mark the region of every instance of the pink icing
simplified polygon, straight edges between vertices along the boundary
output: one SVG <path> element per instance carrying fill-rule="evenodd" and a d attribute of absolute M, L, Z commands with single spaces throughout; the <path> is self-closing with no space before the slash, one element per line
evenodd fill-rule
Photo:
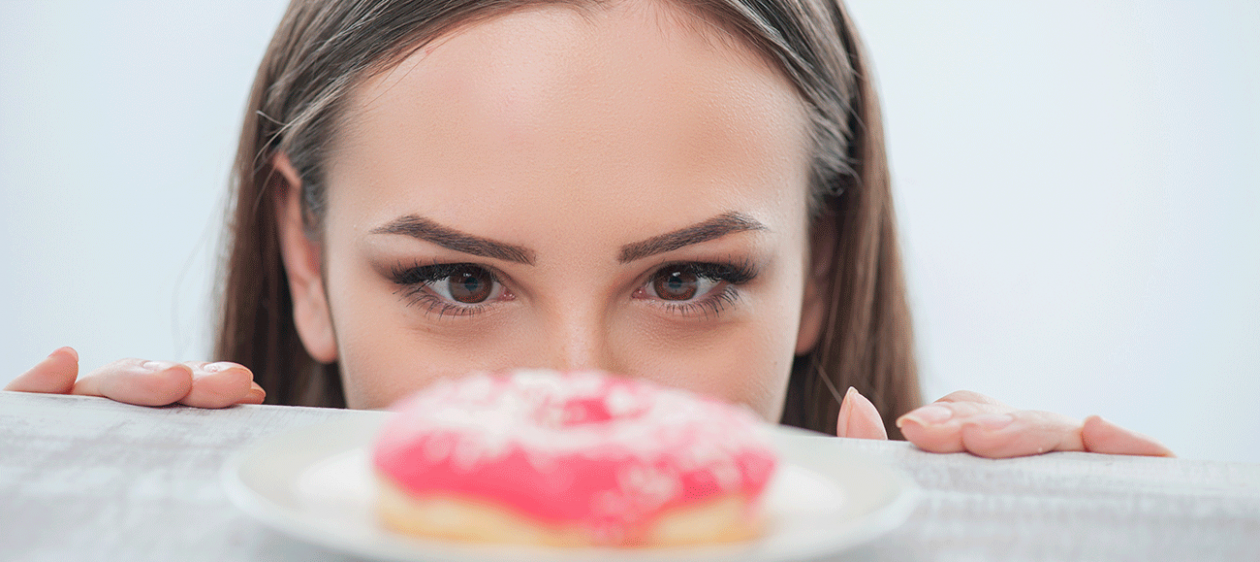
<path fill-rule="evenodd" d="M 618 378 L 596 372 L 559 373 L 542 370 L 520 370 L 504 375 L 478 374 L 438 383 L 394 406 L 397 413 L 386 425 L 375 446 L 374 461 L 378 470 L 415 496 L 448 495 L 492 501 L 551 524 L 576 524 L 588 528 L 600 543 L 632 542 L 661 511 L 729 493 L 742 493 L 752 500 L 760 496 L 776 466 L 776 455 L 768 442 L 754 431 L 758 419 L 747 409 L 639 380 Z"/>

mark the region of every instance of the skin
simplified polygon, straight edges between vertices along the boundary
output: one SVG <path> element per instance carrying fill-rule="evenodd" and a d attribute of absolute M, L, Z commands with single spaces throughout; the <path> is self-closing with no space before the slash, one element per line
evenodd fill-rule
<path fill-rule="evenodd" d="M 563 5 L 537 5 L 476 23 L 440 38 L 358 88 L 327 166 L 328 206 L 318 241 L 305 236 L 296 192 L 301 180 L 282 153 L 272 163 L 289 184 L 276 195 L 282 245 L 299 335 L 313 358 L 340 362 L 348 404 L 355 408 L 380 408 L 438 378 L 513 367 L 598 368 L 707 393 L 748 406 L 768 420 L 780 418 L 792 358 L 817 346 L 824 307 L 819 287 L 832 241 L 809 232 L 805 199 L 809 161 L 806 114 L 791 85 L 774 66 L 705 23 L 662 3 L 619 3 L 586 12 Z M 1159 443 L 1093 416 L 1083 421 L 1044 412 L 1020 411 L 975 393 L 957 392 L 897 420 L 907 438 L 925 450 L 1007 457 L 1061 450 L 1170 455 Z M 133 404 L 215 407 L 261 402 L 264 394 L 242 365 L 118 361 L 77 380 L 77 354 L 64 347 L 6 387 L 10 390 L 98 395 Z M 701 280 L 689 302 L 659 291 L 663 270 L 678 263 L 735 263 L 756 271 L 749 281 Z M 484 301 L 471 306 L 451 299 L 461 285 L 449 277 L 421 282 L 404 274 L 435 264 L 471 264 L 497 278 Z M 850 388 L 840 406 L 839 436 L 886 439 L 880 415 L 867 399 Z M 707 238 L 679 235 L 721 224 Z"/>

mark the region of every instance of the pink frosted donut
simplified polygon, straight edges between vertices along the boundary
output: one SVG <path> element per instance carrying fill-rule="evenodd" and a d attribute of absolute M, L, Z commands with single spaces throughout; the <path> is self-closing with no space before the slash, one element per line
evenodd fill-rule
<path fill-rule="evenodd" d="M 546 370 L 519 370 L 502 375 L 480 374 L 440 382 L 398 403 L 375 444 L 374 463 L 380 485 L 378 513 L 385 526 L 407 533 L 470 541 L 568 546 L 661 546 L 744 540 L 761 533 L 760 498 L 778 462 L 772 446 L 754 431 L 759 420 L 747 409 L 640 380 L 618 378 L 597 372 L 558 373 Z"/>

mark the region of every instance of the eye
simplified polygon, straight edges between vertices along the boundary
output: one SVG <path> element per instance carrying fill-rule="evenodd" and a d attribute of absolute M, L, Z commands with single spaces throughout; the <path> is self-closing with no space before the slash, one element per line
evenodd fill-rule
<path fill-rule="evenodd" d="M 657 304 L 669 312 L 689 317 L 701 316 L 708 319 L 714 318 L 731 306 L 737 304 L 743 286 L 757 277 L 758 269 L 749 261 L 733 261 L 724 263 L 684 262 L 666 264 L 655 270 L 633 296 Z"/>
<path fill-rule="evenodd" d="M 464 264 L 444 278 L 430 282 L 430 288 L 440 296 L 452 301 L 464 304 L 480 304 L 491 298 L 499 287 L 497 281 L 489 271 L 480 267 Z"/>
<path fill-rule="evenodd" d="M 513 296 L 504 286 L 495 272 L 486 267 L 468 263 L 446 264 L 437 263 L 429 265 L 396 266 L 389 276 L 400 288 L 399 292 L 410 304 L 420 306 L 430 312 L 436 312 L 440 318 L 447 315 L 466 316 L 479 312 L 499 301 L 512 300 Z"/>
<path fill-rule="evenodd" d="M 698 295 L 703 296 L 712 291 L 721 281 L 717 279 L 698 274 L 694 267 L 680 264 L 665 267 L 657 271 L 652 277 L 649 284 L 652 295 L 665 301 L 678 302 L 691 300 Z"/>

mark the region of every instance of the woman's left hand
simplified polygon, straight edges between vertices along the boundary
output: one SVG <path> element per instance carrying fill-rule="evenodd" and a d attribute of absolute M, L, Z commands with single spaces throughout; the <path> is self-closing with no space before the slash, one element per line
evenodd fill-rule
<path fill-rule="evenodd" d="M 1098 416 L 1091 416 L 1082 421 L 1063 415 L 1041 411 L 1019 410 L 984 395 L 968 391 L 956 391 L 929 405 L 918 408 L 898 418 L 896 423 L 908 441 L 925 450 L 938 453 L 967 452 L 987 458 L 1007 458 L 1057 451 L 1083 451 L 1100 453 L 1173 457 L 1173 453 L 1154 439 L 1120 427 Z M 872 403 L 851 387 L 841 405 L 837 427 L 838 437 L 887 439 L 882 420 Z"/>

